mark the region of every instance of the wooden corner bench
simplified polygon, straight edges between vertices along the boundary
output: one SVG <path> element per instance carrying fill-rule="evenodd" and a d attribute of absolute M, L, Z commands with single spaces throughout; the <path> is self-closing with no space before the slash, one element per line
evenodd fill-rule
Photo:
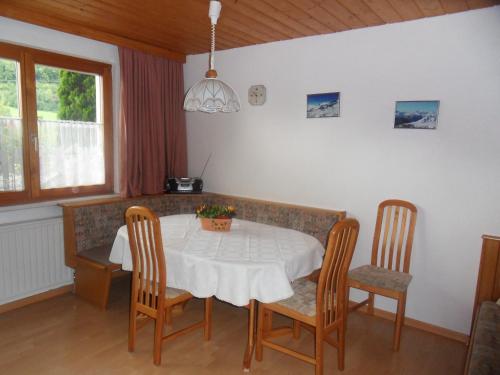
<path fill-rule="evenodd" d="M 102 309 L 106 308 L 112 278 L 126 274 L 119 265 L 109 262 L 109 256 L 117 230 L 125 223 L 124 215 L 127 208 L 134 205 L 149 207 L 159 216 L 189 213 L 194 213 L 196 208 L 202 203 L 213 204 L 230 204 L 236 207 L 237 218 L 294 229 L 312 235 L 325 245 L 330 230 L 334 224 L 345 216 L 345 211 L 330 210 L 231 196 L 209 193 L 201 194 L 166 194 L 133 198 L 124 198 L 116 197 L 105 199 L 65 203 L 61 204 L 63 210 L 65 253 L 65 264 L 75 269 L 75 294 Z"/>
<path fill-rule="evenodd" d="M 75 279 L 75 294 L 104 309 L 106 308 L 112 278 L 123 274 L 121 271 L 120 265 L 112 263 L 108 260 L 111 248 L 108 244 L 87 250 L 82 251 L 76 256 Z"/>

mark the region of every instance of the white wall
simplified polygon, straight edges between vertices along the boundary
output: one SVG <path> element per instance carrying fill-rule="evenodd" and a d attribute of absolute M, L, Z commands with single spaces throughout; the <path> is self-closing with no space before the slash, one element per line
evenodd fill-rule
<path fill-rule="evenodd" d="M 369 262 L 377 203 L 387 198 L 402 198 L 416 203 L 419 210 L 411 269 L 414 278 L 409 290 L 407 316 L 468 334 L 483 232 L 500 235 L 500 6 L 482 10 L 340 33 L 217 52 L 216 67 L 220 76 L 235 88 L 242 98 L 242 111 L 235 114 L 187 114 L 190 175 L 199 175 L 208 154 L 214 153 L 204 176 L 206 191 L 217 192 L 329 208 L 344 208 L 361 222 L 361 233 L 352 266 Z M 411 130 L 393 129 L 395 100 L 441 100 L 437 130 Z M 306 94 L 341 91 L 341 118 L 306 119 Z M 202 77 L 207 68 L 207 55 L 189 56 L 185 69 L 186 89 Z M 247 89 L 254 84 L 266 84 L 269 99 L 263 107 L 251 107 L 247 101 Z M 378 307 L 393 309 L 392 301 L 379 300 Z"/>

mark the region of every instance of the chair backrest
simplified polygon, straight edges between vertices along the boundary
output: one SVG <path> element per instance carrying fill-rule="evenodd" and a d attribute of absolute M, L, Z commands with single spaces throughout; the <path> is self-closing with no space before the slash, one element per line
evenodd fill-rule
<path fill-rule="evenodd" d="M 160 222 L 156 214 L 148 208 L 139 206 L 133 206 L 127 209 L 125 216 L 127 227 L 133 264 L 132 287 L 132 292 L 131 301 L 138 304 L 138 310 L 148 315 L 155 314 L 155 310 L 163 308 L 164 298 L 157 298 L 165 295 L 166 281 L 166 267 L 162 241 Z"/>
<path fill-rule="evenodd" d="M 409 271 L 412 246 L 417 214 L 417 208 L 412 203 L 401 200 L 386 200 L 379 204 L 372 248 L 372 255 L 371 264 L 375 266 L 382 267 L 391 270 L 408 273 Z"/>
<path fill-rule="evenodd" d="M 333 227 L 330 233 L 324 258 L 318 281 L 316 301 L 317 305 L 316 315 L 317 319 L 323 318 L 322 324 L 325 328 L 334 323 L 338 316 L 346 311 L 347 281 L 347 276 L 353 254 L 356 244 L 359 231 L 359 224 L 357 220 L 353 219 L 345 219 L 336 223 Z"/>

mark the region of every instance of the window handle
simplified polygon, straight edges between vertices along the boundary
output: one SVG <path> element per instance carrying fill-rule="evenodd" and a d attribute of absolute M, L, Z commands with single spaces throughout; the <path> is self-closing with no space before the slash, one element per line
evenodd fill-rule
<path fill-rule="evenodd" d="M 36 135 L 34 134 L 32 134 L 31 137 L 31 141 L 34 148 L 35 152 L 38 152 L 38 139 Z"/>

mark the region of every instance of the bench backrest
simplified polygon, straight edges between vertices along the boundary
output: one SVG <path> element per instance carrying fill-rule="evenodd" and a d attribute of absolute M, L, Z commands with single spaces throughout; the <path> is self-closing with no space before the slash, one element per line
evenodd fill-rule
<path fill-rule="evenodd" d="M 220 195 L 214 195 L 212 199 L 212 204 L 228 204 L 233 205 L 236 209 L 238 219 L 246 220 L 266 224 L 297 230 L 306 233 L 315 237 L 325 246 L 330 230 L 337 221 L 345 217 L 345 211 L 330 210 L 266 201 L 239 197 L 235 197 Z"/>
<path fill-rule="evenodd" d="M 194 213 L 196 208 L 203 203 L 210 204 L 229 204 L 235 206 L 237 210 L 237 218 L 299 230 L 315 237 L 325 246 L 329 231 L 336 222 L 345 216 L 345 212 L 292 205 L 238 197 L 207 193 L 190 195 L 176 194 L 170 194 L 150 196 L 144 196 L 136 198 L 112 198 L 90 201 L 67 203 L 62 204 L 64 216 L 65 260 L 67 266 L 75 268 L 76 264 L 76 255 L 82 251 L 105 245 L 112 246 L 117 230 L 125 223 L 124 214 L 127 208 L 133 205 L 145 206 L 151 209 L 159 216 L 164 216 L 176 214 Z"/>

